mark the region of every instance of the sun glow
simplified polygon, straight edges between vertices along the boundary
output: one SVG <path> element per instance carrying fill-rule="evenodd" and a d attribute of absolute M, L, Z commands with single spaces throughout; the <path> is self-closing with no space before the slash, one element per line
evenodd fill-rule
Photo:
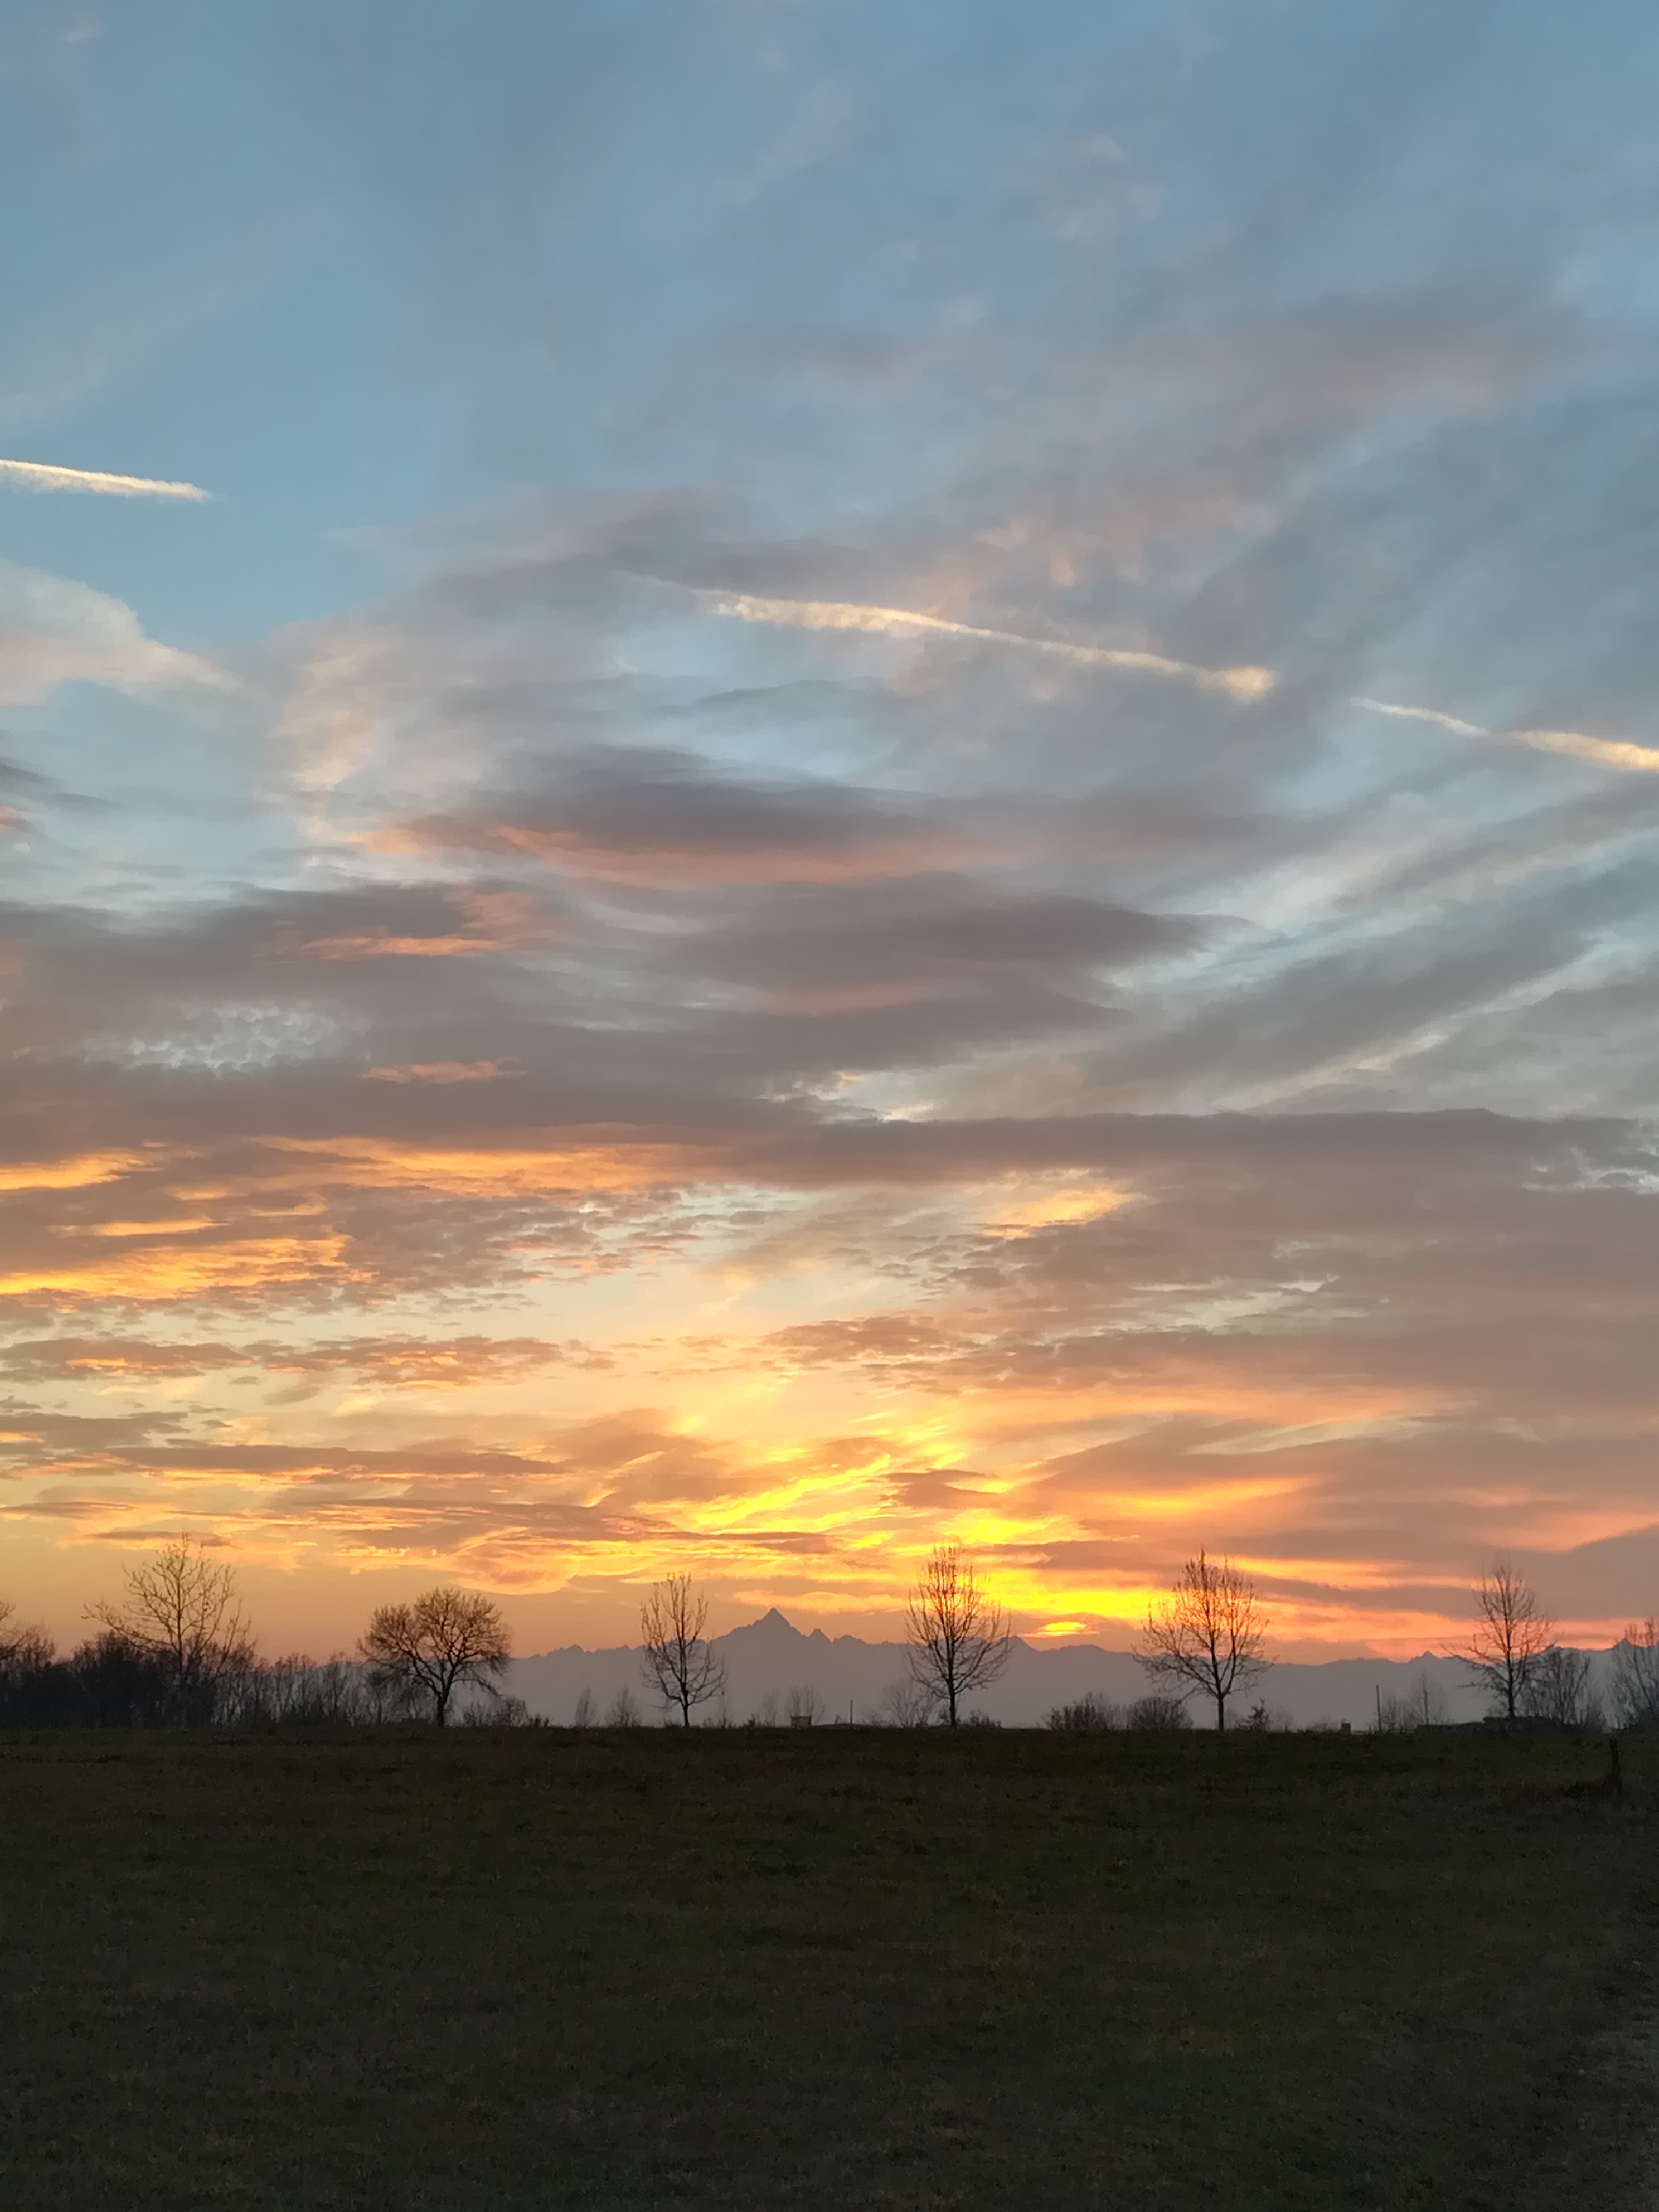
<path fill-rule="evenodd" d="M 1047 1228 L 1080 1225 L 1100 1220 L 1133 1202 L 1133 1194 L 1107 1184 L 1085 1183 L 1018 1200 L 996 1208 L 987 1218 L 991 1230 L 1007 1234 L 1029 1233 Z"/>

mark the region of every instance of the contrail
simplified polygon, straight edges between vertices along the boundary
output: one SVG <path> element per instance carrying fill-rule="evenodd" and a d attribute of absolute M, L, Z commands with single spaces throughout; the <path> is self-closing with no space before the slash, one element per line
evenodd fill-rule
<path fill-rule="evenodd" d="M 1014 647 L 1086 665 L 1137 672 L 1181 679 L 1242 701 L 1257 700 L 1271 690 L 1277 680 L 1273 671 L 1261 667 L 1211 668 L 1139 651 L 1090 646 L 967 624 L 915 611 L 851 603 L 806 601 L 727 594 L 716 599 L 714 610 L 721 615 L 744 621 L 816 630 L 851 630 L 878 634 L 929 633 Z"/>
<path fill-rule="evenodd" d="M 1356 696 L 1350 702 L 1352 705 L 1390 717 L 1416 720 L 1443 728 L 1453 733 L 1468 736 L 1488 736 L 1493 733 L 1486 727 L 1435 709 L 1385 702 L 1367 696 Z"/>
<path fill-rule="evenodd" d="M 1141 651 L 1092 646 L 957 622 L 922 612 L 863 604 L 713 594 L 715 611 L 729 618 L 813 630 L 847 630 L 883 635 L 936 634 L 1040 653 L 1081 665 L 1136 672 L 1175 678 L 1245 702 L 1262 698 L 1275 687 L 1276 672 L 1262 666 L 1209 667 Z M 1633 772 L 1659 772 L 1659 749 L 1600 738 L 1577 732 L 1537 729 L 1494 729 L 1437 709 L 1362 696 L 1353 697 L 1353 706 L 1394 718 L 1419 721 L 1464 737 L 1493 738 L 1575 757 L 1594 765 Z"/>
<path fill-rule="evenodd" d="M 198 502 L 207 501 L 212 495 L 190 483 L 152 479 L 15 459 L 0 459 L 0 485 L 35 491 L 64 491 L 128 498 L 161 498 Z"/>
<path fill-rule="evenodd" d="M 1659 772 L 1659 749 L 1601 738 L 1577 732 L 1523 728 L 1498 729 L 1478 724 L 1431 708 L 1405 705 L 1358 696 L 1350 702 L 1357 707 L 1392 717 L 1418 720 L 1464 736 L 1486 738 L 1572 757 L 1594 765 L 1634 772 Z"/>
<path fill-rule="evenodd" d="M 1536 749 L 1569 755 L 1597 765 L 1641 772 L 1659 772 L 1659 749 L 1620 741 L 1608 740 L 1575 732 L 1545 730 L 1516 730 L 1504 733 L 1515 741 Z"/>

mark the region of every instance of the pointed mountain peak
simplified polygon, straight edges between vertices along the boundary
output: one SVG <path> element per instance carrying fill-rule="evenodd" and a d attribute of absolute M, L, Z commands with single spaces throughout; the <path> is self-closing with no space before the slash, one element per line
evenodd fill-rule
<path fill-rule="evenodd" d="M 744 1636 L 763 1635 L 771 1638 L 800 1640 L 800 1632 L 775 1605 L 757 1620 L 726 1632 L 727 1636 Z"/>

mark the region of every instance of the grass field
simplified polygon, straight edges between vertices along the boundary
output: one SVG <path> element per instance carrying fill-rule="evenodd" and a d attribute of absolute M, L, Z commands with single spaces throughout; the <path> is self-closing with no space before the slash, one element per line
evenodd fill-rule
<path fill-rule="evenodd" d="M 1617 2040 L 1653 1946 L 1659 1753 L 1628 1745 L 1622 1802 L 1567 1795 L 1606 1759 L 1599 1745 L 1467 1738 L 1048 1736 L 815 1731 L 366 1734 L 324 1738 L 0 1738 L 0 2201 L 12 2212 L 226 2207 L 516 2212 L 521 2208 L 1611 2208 L 1625 2203 L 1640 2151 Z"/>

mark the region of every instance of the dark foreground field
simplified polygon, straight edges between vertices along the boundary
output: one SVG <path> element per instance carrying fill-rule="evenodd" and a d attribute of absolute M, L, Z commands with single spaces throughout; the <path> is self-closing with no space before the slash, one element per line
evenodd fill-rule
<path fill-rule="evenodd" d="M 0 2196 L 9 2212 L 226 2207 L 514 2212 L 519 2208 L 1608 2208 L 1631 2201 L 1641 2106 L 1620 2043 L 1652 1947 L 1656 1760 L 1626 1747 L 1632 1788 L 1620 1804 L 1565 1794 L 1606 1758 L 1597 1745 L 1467 1739 L 1066 1737 L 817 1732 L 462 1733 L 306 1739 L 0 1738 Z"/>

